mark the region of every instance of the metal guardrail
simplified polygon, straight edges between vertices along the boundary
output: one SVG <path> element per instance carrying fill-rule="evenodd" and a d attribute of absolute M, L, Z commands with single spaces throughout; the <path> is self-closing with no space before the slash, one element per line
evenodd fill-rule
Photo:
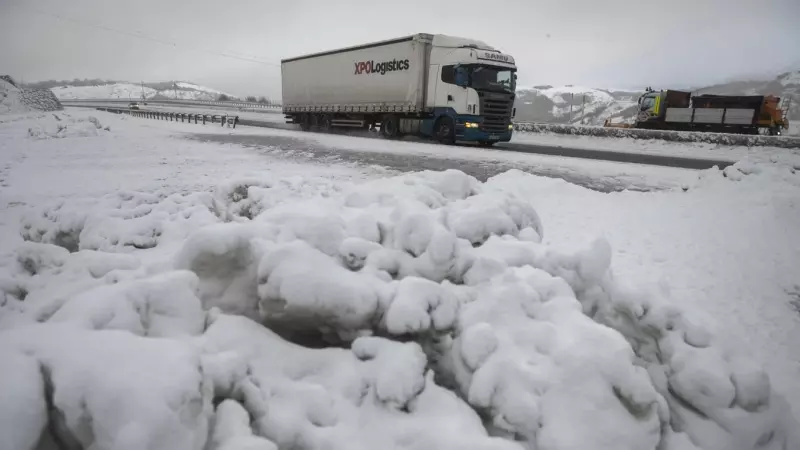
<path fill-rule="evenodd" d="M 144 103 L 161 104 L 184 105 L 219 106 L 238 107 L 282 111 L 282 106 L 278 105 L 268 105 L 261 103 L 234 101 L 189 100 L 173 99 L 147 99 Z M 112 99 L 61 99 L 61 104 L 80 103 L 122 103 L 126 104 L 134 102 L 142 103 L 140 100 L 122 99 L 124 98 Z"/>
<path fill-rule="evenodd" d="M 219 122 L 224 127 L 226 125 L 234 129 L 240 121 L 238 115 L 200 114 L 137 110 L 118 108 L 106 108 L 98 107 L 97 110 L 110 112 L 120 114 L 128 114 L 134 117 L 148 118 L 152 119 L 188 123 L 200 124 L 215 123 Z"/>

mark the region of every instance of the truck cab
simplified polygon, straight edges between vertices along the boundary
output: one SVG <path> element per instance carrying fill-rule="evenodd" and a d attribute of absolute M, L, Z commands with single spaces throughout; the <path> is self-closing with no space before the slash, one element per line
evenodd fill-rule
<path fill-rule="evenodd" d="M 690 107 L 691 93 L 682 91 L 672 90 L 666 90 L 656 91 L 648 87 L 644 94 L 639 98 L 638 103 L 639 106 L 636 118 L 636 127 L 641 128 L 666 128 L 667 122 L 671 122 L 670 109 L 673 113 Z"/>
<path fill-rule="evenodd" d="M 648 89 L 638 100 L 639 108 L 636 119 L 637 123 L 649 122 L 654 122 L 659 120 L 663 112 L 661 107 L 664 100 L 665 94 L 664 92 L 658 92 Z"/>
<path fill-rule="evenodd" d="M 440 35 L 433 35 L 428 80 L 428 105 L 433 115 L 432 119 L 422 126 L 432 128 L 428 132 L 439 137 L 448 132 L 447 128 L 454 125 L 455 140 L 474 141 L 485 144 L 501 141 L 509 141 L 511 137 L 517 74 L 514 58 L 479 41 Z"/>

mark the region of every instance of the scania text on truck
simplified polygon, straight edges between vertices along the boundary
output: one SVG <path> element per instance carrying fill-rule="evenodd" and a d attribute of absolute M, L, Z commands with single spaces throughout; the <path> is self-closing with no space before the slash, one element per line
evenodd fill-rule
<path fill-rule="evenodd" d="M 785 99 L 782 103 L 780 97 L 756 95 L 745 96 L 739 95 L 693 95 L 688 92 L 674 90 L 656 91 L 649 89 L 638 99 L 639 106 L 635 124 L 635 128 L 662 129 L 670 130 L 723 132 L 745 134 L 758 134 L 761 129 L 772 135 L 778 135 L 789 126 L 788 115 L 791 98 Z"/>
<path fill-rule="evenodd" d="M 288 123 L 298 123 L 303 130 L 318 129 L 326 132 L 335 127 L 368 128 L 379 127 L 384 137 L 395 138 L 405 135 L 416 135 L 435 139 L 443 143 L 470 141 L 486 145 L 511 140 L 517 74 L 514 58 L 480 41 L 441 35 L 417 34 L 411 36 L 286 59 L 281 63 L 283 108 Z"/>

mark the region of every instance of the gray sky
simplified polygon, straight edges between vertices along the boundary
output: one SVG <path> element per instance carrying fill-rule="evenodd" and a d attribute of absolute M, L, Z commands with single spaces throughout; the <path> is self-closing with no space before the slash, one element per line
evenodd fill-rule
<path fill-rule="evenodd" d="M 721 81 L 770 75 L 800 67 L 800 0 L 552 0 L 494 0 L 442 2 L 409 0 L 392 2 L 349 0 L 0 0 L 0 71 L 31 82 L 44 79 L 103 78 L 135 81 L 188 80 L 237 94 L 280 96 L 280 58 L 422 32 L 448 34 L 482 40 L 516 57 L 521 85 L 549 84 L 617 88 L 652 86 L 675 87 L 706 85 Z M 32 8 L 92 24 L 83 24 L 34 12 Z M 265 64 L 218 56 L 217 52 L 272 63 Z M 108 31 L 94 26 L 121 30 L 134 36 Z"/>

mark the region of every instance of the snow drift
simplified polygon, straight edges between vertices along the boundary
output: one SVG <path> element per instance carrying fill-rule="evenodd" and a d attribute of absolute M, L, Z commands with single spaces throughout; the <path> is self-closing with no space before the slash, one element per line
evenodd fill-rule
<path fill-rule="evenodd" d="M 417 173 L 366 183 L 331 196 L 316 183 L 252 178 L 223 184 L 217 192 L 164 195 L 121 193 L 90 202 L 68 201 L 31 211 L 20 228 L 27 242 L 0 259 L 0 351 L 13 365 L 0 370 L 11 401 L 0 408 L 0 435 L 12 448 L 34 448 L 40 438 L 84 448 L 267 449 L 435 448 L 504 449 L 786 449 L 800 445 L 789 407 L 771 387 L 767 374 L 733 346 L 719 340 L 699 318 L 655 294 L 633 290 L 612 274 L 610 244 L 601 238 L 582 251 L 566 254 L 543 242 L 546 231 L 523 186 L 530 175 L 513 170 L 483 183 L 458 171 Z M 303 201 L 279 201 L 292 191 Z"/>

